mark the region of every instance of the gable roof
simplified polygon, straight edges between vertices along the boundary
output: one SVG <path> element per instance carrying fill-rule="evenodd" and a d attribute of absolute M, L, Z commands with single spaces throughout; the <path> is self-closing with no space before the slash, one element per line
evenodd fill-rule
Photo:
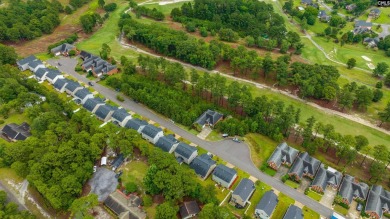
<path fill-rule="evenodd" d="M 345 175 L 342 183 L 339 190 L 339 195 L 350 203 L 352 203 L 353 198 L 356 197 L 365 200 L 367 196 L 369 189 L 368 185 L 362 182 L 358 182 L 354 177 L 349 175 Z"/>
<path fill-rule="evenodd" d="M 34 60 L 30 62 L 29 61 L 29 66 L 33 68 L 35 68 L 39 65 L 43 65 L 43 63 L 39 60 Z"/>
<path fill-rule="evenodd" d="M 290 205 L 286 213 L 283 218 L 284 219 L 303 219 L 302 209 L 294 205 Z"/>
<path fill-rule="evenodd" d="M 374 8 L 370 10 L 370 13 L 379 14 L 381 13 L 380 9 L 376 8 Z"/>
<path fill-rule="evenodd" d="M 126 128 L 130 128 L 136 130 L 138 130 L 141 126 L 145 126 L 149 124 L 146 121 L 138 119 L 139 118 L 134 118 L 129 120 L 128 121 L 125 125 Z"/>
<path fill-rule="evenodd" d="M 191 215 L 195 215 L 199 213 L 200 211 L 198 204 L 197 205 L 196 201 L 190 201 L 188 202 L 184 202 L 182 206 L 180 206 L 180 214 L 182 218 L 183 218 L 187 217 Z"/>
<path fill-rule="evenodd" d="M 83 99 L 88 95 L 93 94 L 86 88 L 85 88 L 78 90 L 75 94 L 75 96 L 81 99 Z"/>
<path fill-rule="evenodd" d="M 142 133 L 152 138 L 154 138 L 158 133 L 163 131 L 162 129 L 150 124 L 146 125 L 142 130 L 141 133 Z"/>
<path fill-rule="evenodd" d="M 260 201 L 257 205 L 255 209 L 258 210 L 262 210 L 270 217 L 275 208 L 278 202 L 278 198 L 274 192 L 272 191 L 274 190 L 270 190 L 265 193 Z"/>
<path fill-rule="evenodd" d="M 24 122 L 20 125 L 16 125 L 18 124 L 12 123 L 8 124 L 3 127 L 2 132 L 8 136 L 10 138 L 16 140 L 24 140 L 28 137 L 31 136 L 30 130 L 30 126 L 26 123 Z"/>
<path fill-rule="evenodd" d="M 365 211 L 369 211 L 376 212 L 380 217 L 382 216 L 384 211 L 389 211 L 390 201 L 390 192 L 385 190 L 382 186 L 378 185 L 373 185 L 370 191 L 367 199 Z"/>
<path fill-rule="evenodd" d="M 126 208 L 110 196 L 109 196 L 104 200 L 104 204 L 117 215 L 121 215 L 120 214 L 126 211 Z"/>
<path fill-rule="evenodd" d="M 37 59 L 34 55 L 30 55 L 32 56 L 29 56 L 25 58 L 18 61 L 17 62 L 18 65 L 24 65 L 31 62 L 35 60 L 37 60 Z"/>
<path fill-rule="evenodd" d="M 339 186 L 342 178 L 342 174 L 339 172 L 333 169 L 325 169 L 324 165 L 321 165 L 312 183 L 312 186 L 317 186 L 321 187 L 323 191 L 325 190 L 327 185 Z"/>
<path fill-rule="evenodd" d="M 185 143 L 181 142 L 180 142 L 176 148 L 175 151 L 175 153 L 177 153 L 183 157 L 188 159 L 189 158 L 190 158 L 193 153 L 197 151 L 197 148 L 195 147 L 193 147 Z"/>
<path fill-rule="evenodd" d="M 91 112 L 92 112 L 95 107 L 99 104 L 103 104 L 105 102 L 101 99 L 96 97 L 94 98 L 87 99 L 87 100 L 83 105 L 84 108 Z"/>
<path fill-rule="evenodd" d="M 34 74 L 36 77 L 41 78 L 45 75 L 46 71 L 47 73 L 49 69 L 45 68 L 39 68 Z"/>
<path fill-rule="evenodd" d="M 105 119 L 109 113 L 117 109 L 115 108 L 117 107 L 112 106 L 108 104 L 104 104 L 104 105 L 99 106 L 95 113 L 96 116 L 102 119 Z"/>
<path fill-rule="evenodd" d="M 289 172 L 290 173 L 294 173 L 298 175 L 300 179 L 302 177 L 305 172 L 314 176 L 321 163 L 320 161 L 312 157 L 306 152 L 303 153 L 301 153 L 296 159 L 292 167 Z"/>
<path fill-rule="evenodd" d="M 167 135 L 159 138 L 155 145 L 161 149 L 166 152 L 169 152 L 173 146 L 179 142 L 173 135 Z"/>
<path fill-rule="evenodd" d="M 233 193 L 233 195 L 237 195 L 237 196 L 241 197 L 242 200 L 247 201 L 252 193 L 255 189 L 254 183 L 250 180 L 247 178 L 243 178 L 240 182 L 236 188 Z"/>
<path fill-rule="evenodd" d="M 195 170 L 196 174 L 197 174 L 204 178 L 206 177 L 208 172 L 212 167 L 212 166 L 216 164 L 217 163 L 213 160 L 212 160 L 210 156 L 206 154 L 203 154 L 197 157 L 191 162 L 190 167 L 191 168 L 194 170 Z"/>
<path fill-rule="evenodd" d="M 71 80 L 70 79 L 65 87 L 67 89 L 71 92 L 72 92 L 78 88 L 78 87 L 82 87 L 79 83 Z"/>
<path fill-rule="evenodd" d="M 228 167 L 222 164 L 219 164 L 215 169 L 213 173 L 213 175 L 228 183 L 236 176 L 237 172 L 235 169 L 231 168 Z"/>
<path fill-rule="evenodd" d="M 123 154 L 119 154 L 115 159 L 112 164 L 113 167 L 118 168 L 123 162 L 125 158 L 124 158 Z"/>
<path fill-rule="evenodd" d="M 327 16 L 327 14 L 325 10 L 320 10 L 319 15 L 321 17 Z"/>
<path fill-rule="evenodd" d="M 195 123 L 197 123 L 202 126 L 206 124 L 207 123 L 212 124 L 210 125 L 214 125 L 218 122 L 219 118 L 220 120 L 223 116 L 224 115 L 218 112 L 214 111 L 208 109 L 208 110 L 201 115 L 196 121 Z"/>
<path fill-rule="evenodd" d="M 355 21 L 355 27 L 372 27 L 372 23 L 371 22 L 367 22 L 363 20 L 357 20 L 359 21 Z"/>
<path fill-rule="evenodd" d="M 127 117 L 131 115 L 123 108 L 119 108 L 121 109 L 117 109 L 113 114 L 112 117 L 121 122 Z"/>
<path fill-rule="evenodd" d="M 72 45 L 67 43 L 64 43 L 60 45 L 51 49 L 51 52 L 54 53 L 60 52 L 64 53 L 62 52 L 67 52 L 75 48 L 76 47 Z"/>
<path fill-rule="evenodd" d="M 46 76 L 46 77 L 52 79 L 52 80 L 56 77 L 62 74 L 57 70 L 49 69 L 48 68 L 48 72 Z"/>
<path fill-rule="evenodd" d="M 68 79 L 61 79 L 61 78 L 57 80 L 56 81 L 53 85 L 54 87 L 58 89 L 62 89 L 69 81 Z"/>
<path fill-rule="evenodd" d="M 79 55 L 81 55 L 79 56 L 83 59 L 89 58 L 93 55 L 89 53 L 83 50 L 82 50 Z"/>
<path fill-rule="evenodd" d="M 274 162 L 278 168 L 279 168 L 282 163 L 285 162 L 292 164 L 294 160 L 298 154 L 298 150 L 289 146 L 288 146 L 286 142 L 282 142 L 284 143 L 279 144 L 277 148 L 274 151 L 268 160 L 268 162 Z"/>

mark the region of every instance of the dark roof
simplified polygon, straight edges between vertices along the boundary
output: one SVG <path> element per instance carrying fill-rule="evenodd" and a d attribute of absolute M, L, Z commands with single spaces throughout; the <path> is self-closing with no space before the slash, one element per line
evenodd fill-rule
<path fill-rule="evenodd" d="M 190 158 L 193 153 L 197 151 L 197 148 L 195 147 L 193 147 L 185 143 L 181 142 L 180 142 L 176 148 L 175 151 L 175 153 L 177 153 L 183 157 L 188 159 L 189 158 Z"/>
<path fill-rule="evenodd" d="M 138 119 L 139 118 L 132 118 L 134 119 L 130 119 L 125 125 L 126 128 L 130 128 L 138 131 L 138 130 L 141 126 L 145 126 L 149 124 L 146 121 Z"/>
<path fill-rule="evenodd" d="M 71 80 L 69 80 L 65 88 L 72 92 L 78 88 L 79 87 L 83 87 L 77 82 L 75 82 Z"/>
<path fill-rule="evenodd" d="M 306 152 L 303 153 L 301 153 L 296 159 L 292 167 L 289 172 L 290 173 L 294 173 L 298 175 L 300 179 L 302 177 L 305 172 L 314 176 L 321 163 L 320 161 L 312 157 Z"/>
<path fill-rule="evenodd" d="M 216 163 L 214 160 L 212 160 L 210 156 L 206 154 L 203 154 L 197 157 L 191 162 L 190 167 L 191 168 L 194 170 L 195 170 L 196 174 L 197 174 L 204 178 L 206 177 L 208 172 Z"/>
<path fill-rule="evenodd" d="M 105 102 L 101 99 L 96 97 L 94 98 L 87 99 L 87 100 L 83 105 L 84 108 L 91 112 L 93 111 L 93 110 L 96 106 L 96 105 L 104 103 Z"/>
<path fill-rule="evenodd" d="M 37 78 L 42 78 L 44 75 L 49 69 L 45 68 L 40 68 L 34 73 L 35 75 L 35 76 L 39 77 Z"/>
<path fill-rule="evenodd" d="M 31 62 L 35 60 L 37 60 L 37 58 L 33 55 L 27 57 L 23 59 L 22 59 L 17 62 L 18 65 L 23 65 Z"/>
<path fill-rule="evenodd" d="M 60 89 L 62 89 L 63 88 L 65 84 L 67 84 L 69 80 L 67 79 L 63 79 L 59 78 L 61 79 L 55 80 L 57 81 L 53 84 L 55 88 Z"/>
<path fill-rule="evenodd" d="M 11 139 L 18 140 L 24 140 L 28 137 L 31 136 L 30 130 L 30 126 L 26 123 L 25 122 L 20 125 L 14 124 L 16 123 L 11 123 L 4 126 L 2 130 L 2 133 L 6 135 Z"/>
<path fill-rule="evenodd" d="M 373 43 L 378 44 L 380 40 L 379 37 L 371 38 L 372 37 L 367 37 L 363 39 L 364 42 L 368 43 L 375 42 Z"/>
<path fill-rule="evenodd" d="M 174 145 L 178 143 L 178 140 L 172 135 L 167 135 L 159 138 L 155 145 L 161 149 L 166 152 L 169 152 L 173 146 Z"/>
<path fill-rule="evenodd" d="M 83 99 L 88 95 L 93 94 L 86 88 L 82 88 L 84 89 L 79 89 L 75 94 L 75 96 L 81 99 Z"/>
<path fill-rule="evenodd" d="M 312 4 L 312 0 L 301 0 L 301 3 L 308 4 Z"/>
<path fill-rule="evenodd" d="M 95 113 L 96 116 L 102 119 L 105 119 L 110 112 L 116 110 L 116 107 L 110 106 L 112 105 L 105 104 L 100 106 L 99 106 Z"/>
<path fill-rule="evenodd" d="M 298 154 L 298 150 L 289 146 L 288 146 L 286 142 L 282 142 L 284 143 L 279 144 L 277 148 L 274 151 L 268 160 L 268 162 L 274 162 L 278 168 L 280 167 L 281 163 L 286 162 L 292 164 L 294 160 Z"/>
<path fill-rule="evenodd" d="M 270 217 L 275 208 L 278 202 L 278 198 L 275 193 L 271 190 L 265 193 L 259 203 L 257 204 L 256 209 L 257 210 L 262 210 Z"/>
<path fill-rule="evenodd" d="M 87 52 L 82 50 L 79 55 L 80 55 L 80 57 L 84 59 L 87 58 L 91 57 L 93 55 Z"/>
<path fill-rule="evenodd" d="M 110 196 L 109 196 L 104 200 L 104 204 L 117 215 L 119 215 L 124 212 L 128 210 L 127 209 L 115 200 Z"/>
<path fill-rule="evenodd" d="M 339 172 L 335 170 L 333 171 L 328 170 L 330 169 L 325 169 L 324 165 L 321 165 L 312 183 L 312 186 L 317 186 L 321 187 L 323 191 L 325 190 L 327 185 L 337 186 L 338 187 L 340 185 L 342 177 L 342 174 Z"/>
<path fill-rule="evenodd" d="M 141 133 L 142 133 L 152 138 L 154 138 L 159 132 L 163 131 L 162 129 L 153 125 L 149 124 L 147 125 L 142 129 Z"/>
<path fill-rule="evenodd" d="M 245 201 L 249 199 L 250 197 L 250 196 L 255 189 L 254 183 L 249 179 L 247 178 L 243 178 L 240 182 L 236 188 L 233 193 L 233 195 L 237 195 L 241 197 L 241 199 Z"/>
<path fill-rule="evenodd" d="M 369 211 L 376 212 L 380 217 L 382 216 L 384 211 L 389 211 L 390 203 L 390 192 L 385 190 L 382 186 L 378 185 L 373 185 L 370 191 L 367 199 L 365 211 Z"/>
<path fill-rule="evenodd" d="M 353 198 L 356 197 L 365 200 L 367 196 L 369 189 L 368 185 L 362 182 L 358 182 L 354 177 L 349 175 L 345 175 L 342 183 L 339 190 L 339 195 L 344 198 L 348 200 L 349 203 L 352 203 Z"/>
<path fill-rule="evenodd" d="M 180 208 L 180 214 L 182 218 L 188 217 L 190 215 L 195 215 L 199 213 L 200 211 L 198 204 L 197 205 L 196 201 L 191 201 L 187 202 L 184 202 L 182 206 Z"/>
<path fill-rule="evenodd" d="M 283 218 L 284 219 L 303 219 L 302 209 L 294 205 L 290 205 L 286 213 Z"/>
<path fill-rule="evenodd" d="M 76 47 L 72 45 L 67 43 L 63 43 L 65 44 L 62 44 L 58 46 L 51 49 L 52 54 L 53 53 L 62 52 L 67 52 L 75 48 Z"/>
<path fill-rule="evenodd" d="M 117 109 L 113 114 L 112 117 L 121 122 L 127 117 L 131 115 L 123 108 L 119 108 L 121 109 Z"/>
<path fill-rule="evenodd" d="M 325 10 L 321 10 L 319 13 L 319 16 L 322 17 L 327 16 L 327 14 Z"/>
<path fill-rule="evenodd" d="M 47 77 L 53 80 L 56 76 L 61 75 L 61 74 L 58 70 L 48 69 L 48 72 L 46 76 Z"/>
<path fill-rule="evenodd" d="M 197 123 L 201 125 L 202 126 L 208 123 L 212 125 L 216 125 L 214 124 L 218 122 L 217 121 L 223 117 L 223 114 L 217 113 L 219 112 L 213 111 L 208 109 L 208 110 L 201 115 L 196 121 L 195 123 Z"/>
<path fill-rule="evenodd" d="M 381 13 L 380 9 L 376 8 L 372 9 L 371 8 L 370 13 L 380 14 Z"/>
<path fill-rule="evenodd" d="M 130 204 L 133 206 L 138 207 L 140 206 L 142 202 L 141 198 L 136 195 L 131 194 L 129 198 Z"/>
<path fill-rule="evenodd" d="M 123 154 L 119 154 L 115 159 L 112 164 L 113 167 L 117 168 L 123 163 L 124 159 L 124 158 Z"/>
<path fill-rule="evenodd" d="M 372 23 L 371 22 L 367 22 L 363 20 L 357 20 L 359 21 L 355 21 L 355 27 L 372 27 Z"/>
<path fill-rule="evenodd" d="M 35 68 L 39 65 L 43 65 L 43 63 L 39 60 L 35 60 L 30 62 L 29 61 L 29 66 L 33 68 Z"/>
<path fill-rule="evenodd" d="M 219 164 L 215 169 L 213 173 L 213 175 L 214 175 L 224 181 L 228 183 L 236 176 L 237 172 L 235 169 L 231 168 L 228 167 L 222 164 Z"/>

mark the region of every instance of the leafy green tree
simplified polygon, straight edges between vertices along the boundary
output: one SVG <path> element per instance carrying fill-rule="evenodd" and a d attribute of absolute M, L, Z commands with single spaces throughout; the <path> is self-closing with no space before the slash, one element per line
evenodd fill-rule
<path fill-rule="evenodd" d="M 102 47 L 100 51 L 100 55 L 103 59 L 107 60 L 110 56 L 111 52 L 111 48 L 105 43 L 104 44 L 103 42 Z"/>
<path fill-rule="evenodd" d="M 73 214 L 77 214 L 80 213 L 83 217 L 87 216 L 88 212 L 88 210 L 92 209 L 96 206 L 98 205 L 98 197 L 96 194 L 92 193 L 89 194 L 89 195 L 81 197 L 81 198 L 74 200 L 71 206 L 70 205 L 70 209 Z"/>
<path fill-rule="evenodd" d="M 364 148 L 368 146 L 369 142 L 367 138 L 365 136 L 361 135 L 357 135 L 356 137 L 355 135 L 355 139 L 356 143 L 355 148 L 357 151 L 361 151 Z"/>
<path fill-rule="evenodd" d="M 302 145 L 305 147 L 309 144 L 312 138 L 313 133 L 313 129 L 316 122 L 316 119 L 312 116 L 306 120 L 306 125 L 304 126 L 304 130 L 302 136 L 304 140 L 303 141 Z"/>
<path fill-rule="evenodd" d="M 380 128 L 384 122 L 389 122 L 390 120 L 390 102 L 388 102 L 386 107 L 383 111 L 378 113 L 378 115 L 380 119 L 381 123 L 379 125 Z"/>
<path fill-rule="evenodd" d="M 383 92 L 379 89 L 375 89 L 373 92 L 373 97 L 372 101 L 374 102 L 378 102 L 382 99 L 383 95 Z"/>
<path fill-rule="evenodd" d="M 94 27 L 96 23 L 96 22 L 93 16 L 89 14 L 85 14 L 80 17 L 80 21 L 82 28 L 85 33 L 90 33 L 92 32 Z"/>
<path fill-rule="evenodd" d="M 69 6 L 68 4 L 65 8 L 65 13 L 68 14 L 72 14 L 73 12 L 73 11 Z"/>
<path fill-rule="evenodd" d="M 179 209 L 178 207 L 173 205 L 173 204 L 169 202 L 165 202 L 162 204 L 158 205 L 156 209 L 156 213 L 155 218 L 158 219 L 170 219 L 175 218 L 177 213 Z"/>
<path fill-rule="evenodd" d="M 383 62 L 379 62 L 376 67 L 373 71 L 373 74 L 375 77 L 384 75 L 385 74 L 386 74 L 389 68 L 389 65 L 387 63 Z"/>
<path fill-rule="evenodd" d="M 200 219 L 211 219 L 209 218 L 218 219 L 234 219 L 235 217 L 227 207 L 220 207 L 212 203 L 209 203 L 204 206 L 198 216 L 199 216 Z"/>
<path fill-rule="evenodd" d="M 103 8 L 105 4 L 105 1 L 103 0 L 98 0 L 98 4 L 100 8 Z"/>
<path fill-rule="evenodd" d="M 385 145 L 378 145 L 374 146 L 374 151 L 373 155 L 376 161 L 384 162 L 387 161 L 389 153 L 389 151 Z"/>
<path fill-rule="evenodd" d="M 356 99 L 355 101 L 359 108 L 363 110 L 366 110 L 368 106 L 371 102 L 373 98 L 373 92 L 367 86 L 363 85 L 359 87 L 357 91 L 356 89 L 355 96 L 356 94 Z"/>
<path fill-rule="evenodd" d="M 337 96 L 337 93 L 336 89 L 332 86 L 326 86 L 324 89 L 324 99 L 330 101 L 335 100 Z"/>
<path fill-rule="evenodd" d="M 270 53 L 267 53 L 264 59 L 263 58 L 262 66 L 264 73 L 265 79 L 274 69 L 274 61 L 273 61 L 271 56 Z"/>
<path fill-rule="evenodd" d="M 125 188 L 127 192 L 132 193 L 137 191 L 138 189 L 138 188 L 137 184 L 133 182 L 128 182 L 130 183 L 126 183 Z"/>
<path fill-rule="evenodd" d="M 347 64 L 347 68 L 350 69 L 354 68 L 356 65 L 356 59 L 352 58 L 350 58 L 349 60 L 348 58 Z"/>
<path fill-rule="evenodd" d="M 12 47 L 6 46 L 0 43 L 0 65 L 10 64 L 12 65 L 16 63 L 17 55 L 14 48 Z"/>
<path fill-rule="evenodd" d="M 144 196 L 143 197 L 143 206 L 148 207 L 152 206 L 153 204 L 153 200 L 151 196 L 147 195 L 146 195 Z"/>
<path fill-rule="evenodd" d="M 219 34 L 219 38 L 223 41 L 231 42 L 235 42 L 239 39 L 239 35 L 231 29 L 228 28 L 224 29 L 226 28 L 222 29 L 221 29 L 218 34 Z"/>
<path fill-rule="evenodd" d="M 370 180 L 374 180 L 375 183 L 382 180 L 385 174 L 382 174 L 386 171 L 385 167 L 386 168 L 384 163 L 376 161 L 374 161 L 371 165 L 369 170 L 370 174 L 371 175 Z"/>
<path fill-rule="evenodd" d="M 361 153 L 364 154 L 364 157 L 360 165 L 362 168 L 362 164 L 363 165 L 365 160 L 370 153 L 371 155 L 371 153 L 373 149 L 373 147 L 368 145 L 368 146 L 363 148 L 362 150 L 361 148 Z"/>

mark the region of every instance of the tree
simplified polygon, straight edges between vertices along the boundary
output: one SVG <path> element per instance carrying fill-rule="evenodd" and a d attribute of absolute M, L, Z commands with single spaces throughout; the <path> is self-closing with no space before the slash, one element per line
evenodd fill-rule
<path fill-rule="evenodd" d="M 80 21 L 82 28 L 85 33 L 91 33 L 93 30 L 94 25 L 95 27 L 96 22 L 93 16 L 89 14 L 85 14 L 80 17 Z"/>
<path fill-rule="evenodd" d="M 371 165 L 369 170 L 370 174 L 371 175 L 370 180 L 374 180 L 376 184 L 376 182 L 382 180 L 384 175 L 386 175 L 382 173 L 386 172 L 386 168 L 384 163 L 376 161 L 374 161 Z"/>
<path fill-rule="evenodd" d="M 381 76 L 387 73 L 388 69 L 389 69 L 389 65 L 387 63 L 383 62 L 379 62 L 376 67 L 373 71 L 373 75 L 376 77 Z"/>
<path fill-rule="evenodd" d="M 264 73 L 264 77 L 266 78 L 269 73 L 274 70 L 274 63 L 270 54 L 271 53 L 267 53 L 264 59 L 263 60 L 262 65 Z"/>
<path fill-rule="evenodd" d="M 105 1 L 103 0 L 98 0 L 98 6 L 99 4 L 100 8 L 103 8 L 105 4 Z"/>
<path fill-rule="evenodd" d="M 349 60 L 348 58 L 347 64 L 347 68 L 350 69 L 354 68 L 356 65 L 356 59 L 352 58 L 350 58 Z"/>
<path fill-rule="evenodd" d="M 361 135 L 357 135 L 356 137 L 355 135 L 355 142 L 356 140 L 355 149 L 358 151 L 362 150 L 364 147 L 368 146 L 369 142 L 368 140 L 365 136 Z"/>
<path fill-rule="evenodd" d="M 127 184 L 126 182 L 125 188 L 127 192 L 132 193 L 136 192 L 138 189 L 138 187 L 136 183 L 132 182 L 128 182 Z"/>
<path fill-rule="evenodd" d="M 107 60 L 108 58 L 109 56 L 110 58 L 111 48 L 105 43 L 103 43 L 102 46 L 100 53 L 100 55 L 103 59 Z"/>
<path fill-rule="evenodd" d="M 65 13 L 68 14 L 72 14 L 73 12 L 73 11 L 68 4 L 65 8 Z"/>
<path fill-rule="evenodd" d="M 212 203 L 209 203 L 204 206 L 198 216 L 201 219 L 235 219 L 234 215 L 231 212 L 228 208 L 224 207 L 220 207 Z"/>
<path fill-rule="evenodd" d="M 363 165 L 365 160 L 369 153 L 370 154 L 372 152 L 373 148 L 372 146 L 366 146 L 368 147 L 364 147 L 361 151 L 361 153 L 363 153 L 365 155 L 360 165 L 361 166 Z"/>
<path fill-rule="evenodd" d="M 384 84 L 387 86 L 390 86 L 390 73 L 387 73 L 384 80 Z M 390 49 L 389 50 L 390 52 Z"/>
<path fill-rule="evenodd" d="M 176 218 L 176 215 L 179 209 L 178 207 L 173 205 L 173 204 L 169 202 L 165 202 L 162 204 L 158 205 L 156 209 L 156 213 L 155 218 L 158 219 L 169 219 Z"/>
<path fill-rule="evenodd" d="M 372 102 L 373 96 L 373 92 L 367 86 L 363 85 L 359 87 L 357 91 L 356 89 L 355 95 L 356 93 L 356 100 L 355 100 L 358 106 L 361 110 L 366 110 L 368 106 Z"/>
<path fill-rule="evenodd" d="M 334 100 L 334 98 L 335 100 L 337 96 L 337 92 L 336 89 L 332 86 L 326 86 L 324 89 L 324 99 L 330 101 Z"/>
<path fill-rule="evenodd" d="M 306 124 L 303 131 L 302 138 L 303 136 L 303 142 L 302 144 L 305 148 L 308 145 L 311 140 L 313 133 L 313 128 L 315 124 L 316 120 L 312 115 L 311 117 L 306 120 Z"/>
<path fill-rule="evenodd" d="M 221 29 L 219 32 L 219 38 L 223 41 L 231 42 L 235 42 L 239 39 L 239 35 L 231 29 L 227 28 L 225 29 Z"/>
<path fill-rule="evenodd" d="M 372 101 L 374 102 L 378 102 L 382 99 L 383 95 L 383 92 L 379 89 L 375 89 L 373 92 L 373 97 Z"/>
<path fill-rule="evenodd" d="M 373 155 L 376 161 L 384 162 L 387 161 L 389 155 L 389 151 L 385 145 L 376 145 L 375 147 L 374 145 L 374 150 Z"/>
<path fill-rule="evenodd" d="M 16 63 L 17 55 L 14 48 L 12 47 L 6 46 L 0 43 L 0 65 L 10 64 L 12 65 Z"/>
<path fill-rule="evenodd" d="M 355 96 L 353 92 L 348 89 L 348 87 L 344 87 L 340 93 L 339 96 L 338 103 L 342 108 L 342 110 L 343 112 L 345 108 L 350 109 L 352 108 L 355 98 Z"/>
<path fill-rule="evenodd" d="M 378 113 L 378 115 L 380 119 L 381 123 L 379 125 L 380 128 L 384 122 L 389 122 L 390 120 L 390 102 L 388 102 L 386 107 L 383 111 Z"/>
<path fill-rule="evenodd" d="M 115 11 L 116 7 L 117 9 L 117 4 L 115 3 L 110 3 L 104 6 L 104 10 L 107 12 L 110 12 Z"/>
<path fill-rule="evenodd" d="M 88 196 L 84 196 L 78 199 L 74 200 L 71 206 L 70 207 L 71 212 L 74 214 L 76 214 L 81 213 L 83 217 L 87 215 L 88 210 L 89 210 L 98 205 L 98 197 L 96 194 L 92 193 L 91 192 Z"/>

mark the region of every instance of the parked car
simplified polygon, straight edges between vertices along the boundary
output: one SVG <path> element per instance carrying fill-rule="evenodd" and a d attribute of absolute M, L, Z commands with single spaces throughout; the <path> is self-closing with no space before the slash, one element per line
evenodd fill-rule
<path fill-rule="evenodd" d="M 58 65 L 61 66 L 62 66 L 62 64 L 58 62 Z"/>
<path fill-rule="evenodd" d="M 93 86 L 93 83 L 92 82 L 88 82 L 89 87 L 90 86 Z"/>
<path fill-rule="evenodd" d="M 223 134 L 222 135 L 223 139 L 224 138 L 228 137 L 228 135 L 229 134 L 225 133 Z"/>
<path fill-rule="evenodd" d="M 363 207 L 364 206 L 360 203 L 359 202 L 356 208 L 357 211 L 361 211 Z"/>

